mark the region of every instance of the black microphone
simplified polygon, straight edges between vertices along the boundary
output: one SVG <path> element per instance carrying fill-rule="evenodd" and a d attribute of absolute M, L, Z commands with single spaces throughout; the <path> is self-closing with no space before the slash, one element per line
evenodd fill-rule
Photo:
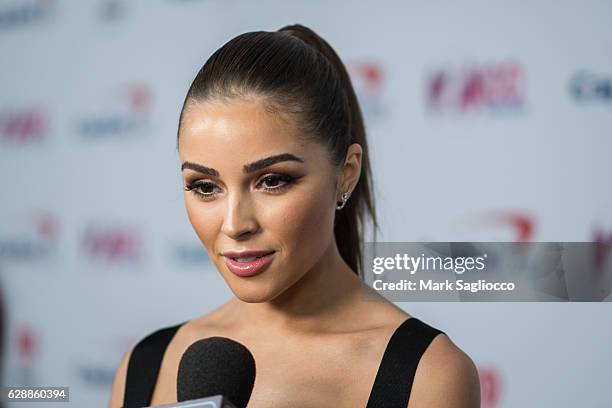
<path fill-rule="evenodd" d="M 237 408 L 246 408 L 251 395 L 255 379 L 255 361 L 251 353 L 245 346 L 231 339 L 222 337 L 211 337 L 197 341 L 188 347 L 180 360 L 177 378 L 177 398 L 178 402 L 193 400 L 214 396 L 222 396 L 221 400 L 228 401 Z M 222 401 L 218 406 L 224 406 Z"/>

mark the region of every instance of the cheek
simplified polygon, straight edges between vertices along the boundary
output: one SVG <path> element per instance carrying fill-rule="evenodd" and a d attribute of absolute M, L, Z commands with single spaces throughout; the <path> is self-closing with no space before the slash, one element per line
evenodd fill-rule
<path fill-rule="evenodd" d="M 193 228 L 200 240 L 205 246 L 207 250 L 211 250 L 212 241 L 214 238 L 214 232 L 216 227 L 215 216 L 212 212 L 212 208 L 209 206 L 203 205 L 193 198 L 186 195 L 185 198 L 185 206 L 189 220 Z"/>
<path fill-rule="evenodd" d="M 292 196 L 286 200 L 278 200 L 277 205 L 268 207 L 266 211 L 267 227 L 274 231 L 285 250 L 295 256 L 303 255 L 307 257 L 314 256 L 316 252 L 320 252 L 328 246 L 333 234 L 334 203 L 329 199 L 334 196 L 323 189 L 314 189 L 306 190 Z"/>

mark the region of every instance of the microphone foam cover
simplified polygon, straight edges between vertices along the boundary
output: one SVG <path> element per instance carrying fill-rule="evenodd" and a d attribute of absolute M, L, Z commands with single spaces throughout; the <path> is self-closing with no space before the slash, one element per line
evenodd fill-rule
<path fill-rule="evenodd" d="M 254 385 L 255 377 L 255 361 L 250 351 L 240 343 L 225 337 L 211 337 L 197 341 L 188 347 L 180 360 L 177 378 L 177 398 L 179 402 L 218 395 L 222 395 L 238 408 L 246 408 L 249 399 Z"/>

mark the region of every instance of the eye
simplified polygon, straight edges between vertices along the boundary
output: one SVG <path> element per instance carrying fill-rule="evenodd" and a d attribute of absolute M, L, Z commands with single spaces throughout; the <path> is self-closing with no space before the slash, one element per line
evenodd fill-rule
<path fill-rule="evenodd" d="M 216 196 L 217 192 L 216 193 L 215 188 L 219 189 L 215 184 L 207 181 L 196 181 L 198 182 L 188 183 L 185 187 L 185 191 L 189 191 L 197 197 L 204 200 L 208 200 L 212 199 Z"/>
<path fill-rule="evenodd" d="M 286 174 L 270 174 L 261 178 L 257 185 L 257 186 L 270 193 L 281 193 L 291 186 L 297 178 Z M 207 201 L 213 200 L 221 190 L 217 185 L 209 181 L 199 180 L 198 181 L 187 183 L 185 187 L 185 191 L 189 191 L 198 198 Z"/>
<path fill-rule="evenodd" d="M 283 191 L 287 188 L 294 182 L 296 178 L 286 174 L 270 174 L 263 177 L 257 185 L 261 185 L 264 190 L 277 193 Z"/>

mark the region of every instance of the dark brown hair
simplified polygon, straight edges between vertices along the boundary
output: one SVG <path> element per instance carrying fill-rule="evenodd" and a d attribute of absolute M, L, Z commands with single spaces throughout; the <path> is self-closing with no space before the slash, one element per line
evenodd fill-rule
<path fill-rule="evenodd" d="M 301 24 L 287 25 L 275 32 L 257 31 L 242 34 L 232 39 L 215 52 L 198 72 L 185 97 L 179 120 L 179 136 L 184 109 L 189 103 L 254 95 L 261 97 L 269 111 L 293 114 L 299 127 L 306 137 L 327 147 L 333 164 L 337 166 L 344 164 L 348 147 L 353 143 L 361 144 L 363 152 L 360 178 L 344 208 L 336 212 L 334 233 L 340 254 L 353 271 L 361 276 L 362 242 L 365 216 L 370 215 L 375 237 L 378 226 L 376 219 L 371 172 L 364 122 L 359 104 L 346 68 L 336 53 L 327 42 L 310 29 Z"/>

